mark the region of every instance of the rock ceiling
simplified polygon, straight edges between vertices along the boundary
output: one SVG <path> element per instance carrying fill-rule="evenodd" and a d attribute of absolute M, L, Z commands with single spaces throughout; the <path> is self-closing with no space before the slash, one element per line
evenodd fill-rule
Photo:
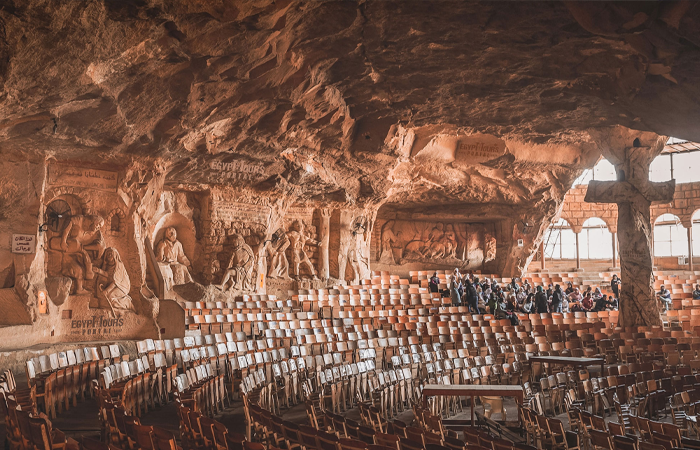
<path fill-rule="evenodd" d="M 270 193 L 291 192 L 297 200 L 362 205 L 388 203 L 408 207 L 438 203 L 460 205 L 491 204 L 480 213 L 507 217 L 514 206 L 529 207 L 545 202 L 553 212 L 580 169 L 593 164 L 601 152 L 591 130 L 618 126 L 699 141 L 700 93 L 700 5 L 692 2 L 591 3 L 523 2 L 502 3 L 365 1 L 361 2 L 221 1 L 98 1 L 8 0 L 0 8 L 0 83 L 0 152 L 12 158 L 79 160 L 120 167 L 158 168 L 167 186 L 196 189 L 218 184 Z M 459 139 L 482 135 L 502 146 L 497 156 L 479 164 L 459 154 Z M 235 177 L 221 175 L 238 168 Z"/>

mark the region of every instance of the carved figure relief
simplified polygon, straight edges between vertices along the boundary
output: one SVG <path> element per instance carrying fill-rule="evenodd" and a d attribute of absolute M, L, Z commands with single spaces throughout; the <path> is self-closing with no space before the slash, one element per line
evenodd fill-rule
<path fill-rule="evenodd" d="M 104 251 L 103 263 L 101 267 L 93 267 L 93 271 L 97 274 L 97 278 L 95 288 L 95 296 L 106 300 L 116 318 L 116 310 L 133 310 L 132 298 L 128 295 L 131 288 L 129 276 L 117 249 L 110 247 Z"/>
<path fill-rule="evenodd" d="M 170 290 L 172 286 L 185 284 L 193 282 L 190 272 L 191 264 L 184 251 L 182 245 L 177 239 L 177 232 L 174 227 L 170 227 L 165 230 L 164 237 L 157 245 L 156 250 L 156 260 L 158 261 L 166 286 L 166 290 Z"/>
<path fill-rule="evenodd" d="M 289 263 L 286 255 L 286 251 L 290 245 L 290 241 L 289 239 L 282 229 L 281 229 L 274 233 L 269 241 L 266 241 L 265 249 L 265 253 L 267 260 L 267 277 L 275 279 L 290 279 L 289 274 Z"/>
<path fill-rule="evenodd" d="M 352 282 L 357 285 L 363 276 L 368 276 L 369 272 L 369 260 L 364 256 L 369 254 L 367 247 L 369 234 L 367 221 L 364 216 L 360 216 L 355 219 L 350 227 L 351 232 L 347 239 L 341 239 L 339 258 L 339 274 L 341 278 L 350 281 L 345 278 L 348 264 L 352 270 Z M 387 237 L 386 241 L 391 241 Z"/>
<path fill-rule="evenodd" d="M 382 264 L 403 264 L 413 262 L 433 262 L 433 263 L 474 267 L 495 259 L 496 245 L 492 224 L 472 223 L 450 223 L 396 220 L 389 220 L 382 226 L 380 240 L 381 245 L 378 255 L 378 262 Z"/>
<path fill-rule="evenodd" d="M 253 272 L 255 265 L 255 256 L 250 246 L 246 244 L 242 235 L 236 234 L 234 237 L 234 247 L 232 255 L 221 283 L 221 288 L 227 290 L 237 289 L 242 290 L 249 291 L 254 289 L 253 276 Z M 231 280 L 231 285 L 226 289 L 226 285 Z"/>
<path fill-rule="evenodd" d="M 306 266 L 314 280 L 318 279 L 315 269 L 308 256 L 305 249 L 306 245 L 318 245 L 318 242 L 308 237 L 305 233 L 305 227 L 303 221 L 296 219 L 291 225 L 287 234 L 290 244 L 292 260 L 292 274 L 297 279 L 301 279 L 301 267 Z"/>
<path fill-rule="evenodd" d="M 391 221 L 386 222 L 382 228 L 381 239 L 381 246 L 380 253 L 379 262 L 385 264 L 395 264 L 395 261 L 392 246 L 398 240 L 392 229 L 396 221 L 391 220 Z"/>
<path fill-rule="evenodd" d="M 49 241 L 49 249 L 60 255 L 61 274 L 72 279 L 75 287 L 74 293 L 79 295 L 92 294 L 85 287 L 85 280 L 94 280 L 93 261 L 101 259 L 106 247 L 102 233 L 102 228 L 104 224 L 102 217 L 94 215 L 90 216 L 77 215 L 70 218 L 65 225 L 59 236 L 52 237 Z"/>

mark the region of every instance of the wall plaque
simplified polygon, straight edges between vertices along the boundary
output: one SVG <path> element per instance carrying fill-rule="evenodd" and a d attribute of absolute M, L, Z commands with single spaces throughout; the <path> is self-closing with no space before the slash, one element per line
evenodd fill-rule
<path fill-rule="evenodd" d="M 455 165 L 471 165 L 495 159 L 505 154 L 506 150 L 506 146 L 504 141 L 493 136 L 476 134 L 476 135 L 461 137 L 457 142 L 455 153 Z"/>
<path fill-rule="evenodd" d="M 294 206 L 288 208 L 285 215 L 285 219 L 291 221 L 296 219 L 300 219 L 310 221 L 313 215 L 314 209 L 315 208 L 311 207 Z"/>
<path fill-rule="evenodd" d="M 116 192 L 118 185 L 118 173 L 113 171 L 78 167 L 70 165 L 55 163 L 51 163 L 49 169 L 48 184 L 55 186 L 68 186 L 81 187 L 110 192 Z"/>
<path fill-rule="evenodd" d="M 30 254 L 35 252 L 36 242 L 36 235 L 20 234 L 12 234 L 12 240 L 11 249 L 12 253 L 25 254 Z"/>
<path fill-rule="evenodd" d="M 271 215 L 271 208 L 266 206 L 262 206 L 239 203 L 234 203 L 214 200 L 212 204 L 213 219 L 222 221 L 231 222 L 235 221 L 250 222 L 262 224 L 267 224 Z"/>

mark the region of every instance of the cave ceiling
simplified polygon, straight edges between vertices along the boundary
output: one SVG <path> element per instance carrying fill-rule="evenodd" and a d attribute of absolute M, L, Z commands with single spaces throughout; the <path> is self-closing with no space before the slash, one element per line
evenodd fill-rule
<path fill-rule="evenodd" d="M 700 141 L 700 4 L 692 2 L 624 2 L 620 3 L 376 1 L 346 2 L 238 1 L 90 1 L 8 0 L 0 7 L 0 152 L 10 158 L 55 159 L 121 167 L 159 168 L 170 188 L 205 189 L 214 185 L 251 189 L 261 193 L 292 193 L 298 201 L 347 204 L 460 205 L 489 204 L 491 216 L 508 216 L 515 205 L 535 205 L 561 199 L 582 168 L 591 166 L 602 153 L 591 131 L 619 127 Z M 497 156 L 477 163 L 456 154 L 459 139 L 480 135 L 500 146 Z"/>

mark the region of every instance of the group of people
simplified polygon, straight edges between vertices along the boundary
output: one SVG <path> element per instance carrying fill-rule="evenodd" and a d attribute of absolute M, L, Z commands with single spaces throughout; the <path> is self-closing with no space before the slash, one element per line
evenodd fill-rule
<path fill-rule="evenodd" d="M 593 290 L 590 286 L 583 293 L 569 282 L 565 290 L 559 285 L 549 285 L 546 290 L 543 286 L 532 287 L 526 279 L 519 283 L 514 279 L 503 287 L 494 279 L 485 278 L 481 280 L 470 273 L 462 275 L 459 270 L 455 269 L 449 283 L 448 290 L 442 294 L 450 296 L 453 306 L 467 306 L 472 314 L 492 313 L 497 318 L 506 318 L 517 324 L 517 311 L 528 314 L 536 313 L 617 310 L 621 281 L 616 274 L 610 284 L 613 294 L 609 297 L 601 292 L 600 287 Z M 429 281 L 430 292 L 440 292 L 439 286 L 440 280 L 436 271 Z"/>
<path fill-rule="evenodd" d="M 660 290 L 657 294 L 657 298 L 661 301 L 664 306 L 665 310 L 667 311 L 672 308 L 672 303 L 671 292 L 663 285 L 661 285 Z M 700 284 L 697 284 L 694 289 L 692 293 L 692 300 L 700 300 Z"/>

